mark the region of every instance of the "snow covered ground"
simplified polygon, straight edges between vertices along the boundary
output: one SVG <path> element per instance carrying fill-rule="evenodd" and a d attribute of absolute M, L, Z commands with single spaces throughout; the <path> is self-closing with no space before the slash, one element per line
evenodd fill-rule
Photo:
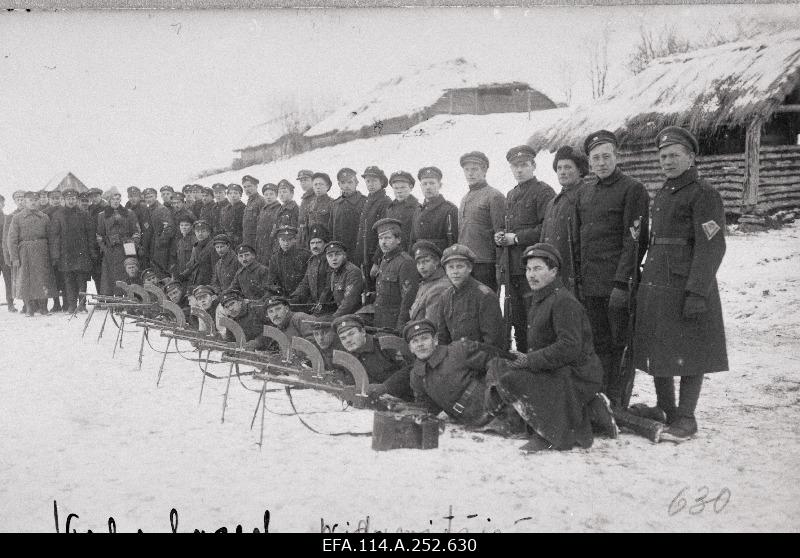
<path fill-rule="evenodd" d="M 248 429 L 258 396 L 233 383 L 225 423 L 219 423 L 225 381 L 208 380 L 201 405 L 197 405 L 201 378 L 196 364 L 169 355 L 160 388 L 155 386 L 160 355 L 147 349 L 141 372 L 137 368 L 138 333 L 127 333 L 114 360 L 111 353 L 116 329 L 109 321 L 103 338 L 96 344 L 100 321 L 97 316 L 81 340 L 82 319 L 69 320 L 63 315 L 31 318 L 0 313 L 3 379 L 0 401 L 0 531 L 54 531 L 53 501 L 57 499 L 61 532 L 70 513 L 72 529 L 104 531 L 111 515 L 119 531 L 169 531 L 171 508 L 178 510 L 178 530 L 262 527 L 264 510 L 270 510 L 272 531 L 320 531 L 321 522 L 352 532 L 369 515 L 369 530 L 444 530 L 452 507 L 451 529 L 519 531 L 717 531 L 798 530 L 800 513 L 800 449 L 797 418 L 800 405 L 800 226 L 776 232 L 728 236 L 728 253 L 719 274 L 732 371 L 708 376 L 698 409 L 699 435 L 683 445 L 654 444 L 628 433 L 615 440 L 597 439 L 593 449 L 525 456 L 518 451 L 521 441 L 467 432 L 448 423 L 436 450 L 372 451 L 370 437 L 329 437 L 310 432 L 293 416 L 283 391 L 269 393 L 263 448 L 257 447 L 258 428 Z M 295 403 L 307 422 L 326 432 L 370 431 L 373 413 L 359 410 L 342 411 L 338 401 L 322 393 L 296 392 Z M 633 401 L 654 402 L 651 380 L 639 377 Z M 165 340 L 156 337 L 153 344 L 162 349 Z M 225 374 L 223 364 L 213 370 Z"/>

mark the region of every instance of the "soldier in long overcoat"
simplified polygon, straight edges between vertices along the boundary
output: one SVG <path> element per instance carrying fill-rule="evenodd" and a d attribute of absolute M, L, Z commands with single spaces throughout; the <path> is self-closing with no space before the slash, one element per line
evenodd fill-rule
<path fill-rule="evenodd" d="M 401 170 L 392 173 L 389 179 L 389 183 L 393 190 L 395 199 L 388 206 L 385 214 L 387 218 L 393 218 L 401 222 L 402 243 L 401 248 L 411 255 L 411 245 L 410 240 L 413 224 L 414 215 L 422 208 L 418 200 L 411 192 L 415 184 L 413 176 L 409 173 Z"/>
<path fill-rule="evenodd" d="M 241 200 L 243 190 L 240 185 L 232 183 L 228 185 L 227 193 L 229 198 L 230 204 L 222 208 L 220 216 L 220 234 L 225 234 L 231 242 L 233 249 L 242 242 L 243 230 L 243 220 L 245 205 Z"/>
<path fill-rule="evenodd" d="M 140 238 L 140 231 L 136 214 L 120 205 L 121 195 L 115 194 L 110 197 L 109 204 L 98 216 L 97 236 L 100 237 L 100 248 L 102 255 L 101 289 L 99 294 L 115 294 L 115 281 L 125 281 L 126 276 L 124 261 L 127 256 L 136 254 L 126 254 L 125 245 L 129 243 L 133 244 L 133 249 L 137 251 Z M 168 213 L 172 213 L 167 209 L 162 207 Z"/>
<path fill-rule="evenodd" d="M 306 245 L 308 229 L 307 213 L 307 209 L 314 197 L 313 184 L 313 179 L 314 171 L 304 169 L 299 171 L 296 178 L 299 182 L 302 190 L 300 202 L 298 208 L 298 221 L 297 226 L 299 230 L 298 237 L 298 242 L 302 245 Z"/>
<path fill-rule="evenodd" d="M 13 217 L 8 233 L 7 244 L 15 280 L 15 297 L 23 300 L 28 316 L 32 316 L 36 308 L 43 314 L 47 314 L 47 298 L 52 297 L 56 287 L 48 249 L 49 217 L 37 209 L 39 194 L 31 191 L 24 194 L 25 208 Z"/>
<path fill-rule="evenodd" d="M 64 309 L 73 314 L 76 310 L 80 291 L 85 290 L 85 286 L 97 256 L 97 245 L 91 219 L 88 214 L 80 210 L 77 204 L 77 190 L 68 189 L 62 192 L 66 205 L 54 214 L 50 224 L 49 237 L 50 260 L 55 262 L 64 279 Z"/>
<path fill-rule="evenodd" d="M 346 167 L 339 170 L 337 174 L 337 181 L 342 195 L 333 201 L 331 212 L 331 228 L 332 239 L 342 242 L 350 252 L 354 252 L 358 242 L 359 219 L 367 198 L 357 190 L 357 173 L 352 169 Z"/>
<path fill-rule="evenodd" d="M 313 174 L 313 186 L 314 196 L 306 208 L 306 216 L 307 232 L 308 234 L 315 225 L 323 225 L 327 230 L 331 230 L 331 211 L 333 201 L 328 194 L 332 185 L 331 177 L 326 173 L 318 172 Z M 310 239 L 307 235 L 305 238 L 306 242 Z"/>
<path fill-rule="evenodd" d="M 368 292 L 374 290 L 374 278 L 377 274 L 380 261 L 380 255 L 377 249 L 378 244 L 377 235 L 373 228 L 374 224 L 385 217 L 386 209 L 392 200 L 386 195 L 385 189 L 388 185 L 388 179 L 383 171 L 376 166 L 368 166 L 362 174 L 368 193 L 359 220 L 358 238 L 355 251 L 350 251 L 350 260 L 354 265 L 361 266 L 365 273 L 365 288 Z"/>
<path fill-rule="evenodd" d="M 620 401 L 622 393 L 620 365 L 627 336 L 628 310 L 630 299 L 630 283 L 635 268 L 641 260 L 647 248 L 649 197 L 644 185 L 624 173 L 617 164 L 617 138 L 611 131 L 601 130 L 587 136 L 583 149 L 588 154 L 590 167 L 596 178 L 582 186 L 578 197 L 577 210 L 580 253 L 580 278 L 583 303 L 587 310 L 592 328 L 594 345 L 604 369 L 604 391 L 615 405 Z"/>
<path fill-rule="evenodd" d="M 307 249 L 297 246 L 297 229 L 290 225 L 280 227 L 277 233 L 279 244 L 279 249 L 273 252 L 269 262 L 266 286 L 273 293 L 285 296 L 291 295 L 303 279 L 311 254 Z"/>
<path fill-rule="evenodd" d="M 277 185 L 272 183 L 265 183 L 262 188 L 262 193 L 264 200 L 264 204 L 259 215 L 256 228 L 256 244 L 257 258 L 260 263 L 268 265 L 271 257 L 276 249 L 276 233 L 279 225 L 278 220 L 278 215 L 282 206 L 277 199 Z"/>
<path fill-rule="evenodd" d="M 299 205 L 293 200 L 294 190 L 294 185 L 286 179 L 281 179 L 278 183 L 278 200 L 281 204 L 277 219 L 278 223 L 278 227 L 285 225 L 291 225 L 299 228 Z"/>
<path fill-rule="evenodd" d="M 242 179 L 242 186 L 248 197 L 243 215 L 242 224 L 242 243 L 253 247 L 257 247 L 257 227 L 258 221 L 261 211 L 265 204 L 265 200 L 258 192 L 257 188 L 259 183 L 258 179 L 249 175 L 245 175 Z"/>
<path fill-rule="evenodd" d="M 670 425 L 661 438 L 677 442 L 690 438 L 698 430 L 694 414 L 704 374 L 728 370 L 725 332 L 716 275 L 726 250 L 724 206 L 719 192 L 698 176 L 695 159 L 698 149 L 697 140 L 686 130 L 675 126 L 663 129 L 656 140 L 661 167 L 668 178 L 655 197 L 652 212 L 652 236 L 637 297 L 636 331 L 634 341 L 634 365 L 654 376 L 658 409 L 649 409 L 651 418 L 657 418 L 658 410 Z M 673 376 L 680 376 L 680 400 L 676 406 Z"/>
<path fill-rule="evenodd" d="M 17 312 L 14 302 L 14 285 L 12 264 L 10 254 L 8 250 L 7 243 L 8 233 L 13 216 L 20 212 L 24 206 L 24 191 L 18 190 L 13 193 L 12 198 L 17 206 L 11 214 L 5 215 L 2 211 L 2 204 L 0 204 L 0 228 L 2 231 L 2 236 L 0 242 L 0 251 L 2 254 L 2 272 L 5 284 L 5 292 L 9 312 Z"/>
<path fill-rule="evenodd" d="M 177 229 L 172 211 L 158 201 L 156 189 L 146 188 L 143 193 L 150 215 L 150 245 L 148 249 L 149 259 L 153 270 L 162 278 L 169 275 L 173 261 L 174 241 Z"/>

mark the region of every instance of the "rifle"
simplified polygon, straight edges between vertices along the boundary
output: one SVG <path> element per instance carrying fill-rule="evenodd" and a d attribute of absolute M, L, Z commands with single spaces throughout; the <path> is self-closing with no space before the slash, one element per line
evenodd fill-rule
<path fill-rule="evenodd" d="M 504 291 L 503 314 L 505 325 L 505 331 L 504 333 L 507 346 L 509 349 L 511 345 L 512 314 L 512 310 L 510 290 L 511 286 L 510 275 L 511 275 L 510 264 L 510 248 L 506 244 L 503 248 L 503 255 L 501 265 L 501 276 L 504 280 L 503 283 Z M 505 220 L 505 228 L 504 235 L 509 229 L 509 217 L 506 213 Z"/>
<path fill-rule="evenodd" d="M 627 336 L 626 343 L 620 364 L 620 380 L 622 389 L 620 405 L 620 409 L 627 409 L 629 405 L 635 378 L 635 369 L 633 361 L 633 346 L 635 325 L 636 303 L 636 298 L 640 281 L 639 240 L 642 219 L 640 215 L 629 230 L 634 241 L 635 249 L 634 269 L 629 280 L 629 310 Z"/>
<path fill-rule="evenodd" d="M 370 277 L 370 270 L 368 262 L 367 233 L 367 219 L 365 215 L 364 219 L 362 240 L 363 250 L 361 268 L 364 279 L 364 288 L 361 295 L 362 301 L 362 306 L 366 306 L 368 303 L 368 288 Z"/>
<path fill-rule="evenodd" d="M 448 247 L 454 245 L 454 235 L 452 227 L 452 221 L 450 213 L 448 213 L 446 223 L 446 234 L 448 245 Z"/>
<path fill-rule="evenodd" d="M 572 266 L 574 285 L 574 296 L 580 301 L 582 301 L 582 292 L 581 294 L 582 281 L 580 273 L 580 260 L 576 258 L 576 251 L 572 232 L 573 228 L 572 222 L 572 218 L 568 216 L 567 225 L 567 234 L 569 250 L 569 255 Z"/>

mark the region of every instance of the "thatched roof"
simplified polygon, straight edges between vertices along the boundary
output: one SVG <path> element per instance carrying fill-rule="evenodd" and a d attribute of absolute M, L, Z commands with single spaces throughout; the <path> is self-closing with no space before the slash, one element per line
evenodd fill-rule
<path fill-rule="evenodd" d="M 800 82 L 800 32 L 791 32 L 766 36 L 658 59 L 641 72 L 594 102 L 577 107 L 547 130 L 534 134 L 528 142 L 535 148 L 557 149 L 560 145 L 581 145 L 588 134 L 600 129 L 615 131 L 622 143 L 649 142 L 664 125 L 683 125 L 698 135 L 708 134 L 720 126 L 745 125 L 756 116 L 769 117 L 775 109 Z"/>
<path fill-rule="evenodd" d="M 88 190 L 87 186 L 71 172 L 66 171 L 64 172 L 60 172 L 53 176 L 43 188 L 48 191 L 58 190 L 63 192 L 66 189 L 71 188 L 76 190 L 79 192 L 84 192 Z"/>
<path fill-rule="evenodd" d="M 335 132 L 356 132 L 367 126 L 373 126 L 376 122 L 417 114 L 432 105 L 444 95 L 446 91 L 467 88 L 509 87 L 531 89 L 529 84 L 507 79 L 498 74 L 499 70 L 484 71 L 462 57 L 439 63 L 435 63 L 406 75 L 402 75 L 377 85 L 374 89 L 359 99 L 339 109 L 307 131 L 305 136 L 317 136 Z"/>

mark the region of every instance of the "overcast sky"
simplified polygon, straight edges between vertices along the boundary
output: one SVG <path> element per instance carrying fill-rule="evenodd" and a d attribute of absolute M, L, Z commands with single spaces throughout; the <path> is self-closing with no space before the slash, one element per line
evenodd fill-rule
<path fill-rule="evenodd" d="M 40 189 L 55 174 L 69 169 L 91 187 L 181 185 L 198 170 L 230 164 L 234 149 L 249 127 L 273 116 L 278 101 L 296 98 L 300 104 L 351 100 L 382 81 L 416 68 L 460 56 L 501 76 L 526 81 L 558 101 L 563 99 L 564 72 L 574 74 L 573 102 L 591 98 L 585 62 L 587 46 L 606 26 L 610 29 L 611 86 L 628 76 L 622 66 L 638 37 L 640 26 L 675 25 L 684 36 L 701 39 L 712 29 L 732 28 L 735 18 L 797 18 L 797 5 L 730 6 L 726 5 L 504 9 L 381 9 L 221 11 L 153 11 L 46 13 L 0 12 L 0 191 L 7 194 L 16 187 Z"/>

